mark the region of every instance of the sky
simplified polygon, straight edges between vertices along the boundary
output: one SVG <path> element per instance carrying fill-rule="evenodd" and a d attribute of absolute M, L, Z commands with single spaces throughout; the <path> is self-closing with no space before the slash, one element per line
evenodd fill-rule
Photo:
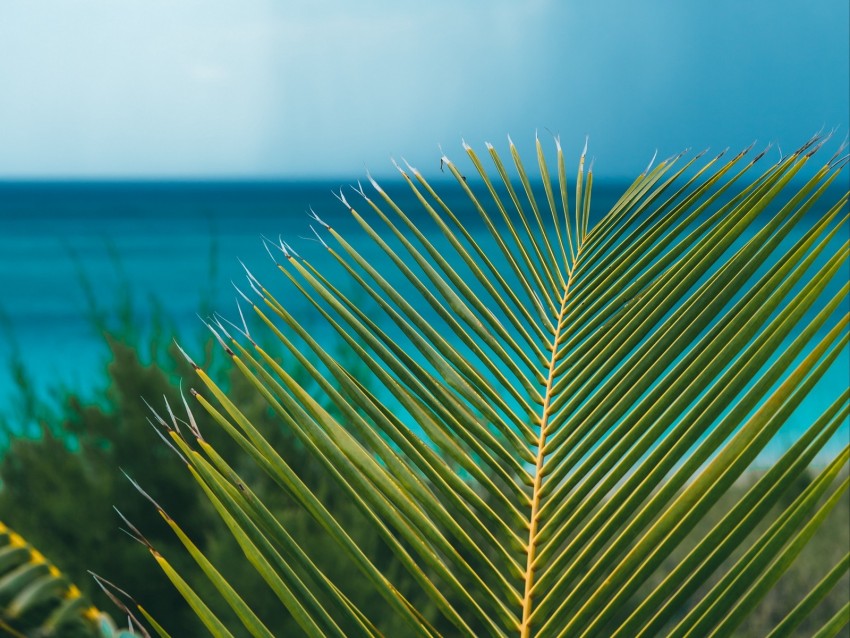
<path fill-rule="evenodd" d="M 546 0 L 391 1 L 191 0 L 9 0 L 0 4 L 0 179 L 220 179 L 360 177 L 367 168 L 375 175 L 392 174 L 391 158 L 405 158 L 426 174 L 439 169 L 440 148 L 451 159 L 463 155 L 462 139 L 484 154 L 484 141 L 506 151 L 509 134 L 523 153 L 530 153 L 536 133 L 552 149 L 552 134 L 558 134 L 567 153 L 578 157 L 587 135 L 598 176 L 629 177 L 641 171 L 657 149 L 661 157 L 689 148 L 741 149 L 755 140 L 787 150 L 796 147 L 822 128 L 845 138 L 850 125 L 850 4 L 845 0 L 715 0 L 711 2 L 604 0 L 589 2 Z"/>

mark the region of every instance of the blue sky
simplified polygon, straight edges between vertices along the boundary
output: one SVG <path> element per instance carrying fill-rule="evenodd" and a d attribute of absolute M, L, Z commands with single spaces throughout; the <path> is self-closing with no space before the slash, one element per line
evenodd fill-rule
<path fill-rule="evenodd" d="M 449 157 L 461 157 L 461 138 L 482 149 L 487 140 L 502 148 L 509 133 L 521 150 L 530 149 L 535 134 L 559 133 L 567 151 L 577 156 L 588 134 L 598 176 L 623 177 L 641 171 L 657 148 L 662 156 L 687 148 L 741 148 L 756 139 L 790 149 L 823 127 L 844 137 L 850 127 L 850 10 L 848 0 L 772 0 L 695 2 L 603 0 L 593 2 L 478 0 L 463 2 L 342 1 L 94 0 L 59 2 L 9 0 L 0 5 L 0 178 L 179 178 L 360 177 L 365 166 L 378 176 L 392 171 L 389 157 L 404 157 L 425 172 L 438 170 L 440 144 Z"/>

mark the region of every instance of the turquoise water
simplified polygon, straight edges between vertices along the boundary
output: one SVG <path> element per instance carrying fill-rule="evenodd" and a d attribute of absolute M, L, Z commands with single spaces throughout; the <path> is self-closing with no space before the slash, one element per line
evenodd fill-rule
<path fill-rule="evenodd" d="M 332 194 L 339 183 L 0 183 L 0 282 L 4 283 L 0 309 L 5 317 L 0 356 L 6 361 L 17 348 L 38 391 L 45 393 L 57 385 L 85 391 L 101 380 L 106 349 L 90 315 L 93 307 L 115 320 L 116 309 L 131 299 L 133 311 L 143 326 L 155 307 L 160 306 L 184 344 L 206 331 L 196 314 L 203 308 L 220 310 L 232 318 L 236 315 L 232 280 L 247 290 L 240 258 L 269 289 L 283 291 L 280 298 L 296 317 L 309 317 L 311 331 L 320 336 L 326 331 L 302 297 L 289 292 L 264 247 L 260 237 L 283 238 L 317 266 L 330 266 L 330 272 L 339 274 L 311 232 L 310 207 L 391 278 L 385 257 Z M 447 177 L 440 191 L 448 204 L 470 221 L 470 231 L 486 245 L 492 243 L 462 193 Z M 400 206 L 418 221 L 438 246 L 446 246 L 418 203 L 402 184 L 383 184 Z M 593 217 L 610 208 L 626 185 L 594 184 Z M 850 384 L 846 356 L 819 387 L 821 392 L 832 394 L 836 387 Z M 0 364 L 0 400 L 6 402 L 15 389 L 7 366 Z M 809 418 L 795 419 L 777 440 L 778 450 Z M 359 197 L 346 189 L 347 197 L 369 220 L 379 224 Z M 838 440 L 847 440 L 846 427 Z"/>

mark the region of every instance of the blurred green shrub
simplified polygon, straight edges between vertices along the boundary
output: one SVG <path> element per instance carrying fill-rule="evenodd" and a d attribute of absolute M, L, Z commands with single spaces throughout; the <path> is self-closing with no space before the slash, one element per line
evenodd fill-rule
<path fill-rule="evenodd" d="M 122 523 L 111 506 L 119 508 L 191 582 L 195 568 L 172 532 L 133 488 L 120 469 L 144 486 L 168 511 L 179 512 L 193 538 L 234 584 L 253 592 L 252 605 L 278 635 L 286 635 L 295 625 L 280 612 L 277 600 L 242 557 L 241 551 L 173 452 L 161 442 L 148 420 L 153 417 L 143 398 L 162 406 L 163 396 L 175 410 L 182 400 L 177 389 L 178 379 L 189 374 L 184 358 L 154 329 L 147 344 L 129 321 L 121 321 L 118 329 L 103 330 L 109 359 L 88 395 L 69 388 L 58 392 L 56 405 L 35 392 L 19 357 L 10 362 L 18 385 L 16 401 L 0 413 L 0 425 L 8 439 L 0 461 L 0 516 L 48 555 L 101 609 L 115 609 L 86 572 L 101 574 L 141 601 L 156 618 L 163 619 L 173 636 L 201 635 L 198 621 L 143 549 L 118 530 Z M 232 441 L 218 429 L 199 419 L 199 427 L 245 476 L 275 510 L 340 586 L 357 593 L 364 605 L 384 603 L 369 587 L 358 587 L 361 576 L 349 561 L 341 559 L 337 545 L 318 532 L 310 517 L 291 504 L 253 464 L 242 463 Z M 251 419 L 276 433 L 275 445 L 308 485 L 324 494 L 355 537 L 360 537 L 388 571 L 399 571 L 395 559 L 363 523 L 361 516 L 290 432 L 278 427 L 266 404 L 233 375 L 232 390 Z M 297 361 L 286 361 L 286 366 L 301 376 Z"/>

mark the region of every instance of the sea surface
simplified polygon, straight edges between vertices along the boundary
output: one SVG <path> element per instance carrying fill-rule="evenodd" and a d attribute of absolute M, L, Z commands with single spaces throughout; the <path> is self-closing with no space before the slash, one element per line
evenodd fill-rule
<path fill-rule="evenodd" d="M 131 309 L 134 322 L 144 330 L 155 312 L 166 318 L 180 343 L 198 343 L 206 329 L 197 315 L 217 310 L 234 320 L 237 316 L 234 283 L 247 292 L 249 288 L 242 263 L 272 292 L 284 280 L 262 240 L 281 238 L 318 267 L 332 259 L 320 243 L 314 230 L 329 240 L 326 230 L 310 214 L 311 209 L 386 274 L 392 272 L 381 252 L 334 194 L 341 192 L 372 224 L 381 225 L 362 197 L 344 183 L 316 182 L 91 182 L 0 182 L 0 405 L 13 405 L 17 390 L 8 362 L 18 356 L 37 392 L 45 396 L 55 395 L 60 387 L 86 393 L 103 380 L 107 354 L 95 315 L 117 326 L 120 308 Z M 438 187 L 446 202 L 469 222 L 470 232 L 488 246 L 487 232 L 459 188 L 448 175 Z M 404 183 L 381 184 L 402 208 L 418 221 L 438 246 L 445 246 L 440 234 Z M 596 182 L 593 189 L 592 219 L 611 208 L 627 184 Z M 309 302 L 282 285 L 287 306 L 295 316 L 309 316 Z M 827 386 L 850 383 L 841 361 Z M 328 329 L 310 319 L 310 330 L 325 335 Z M 272 250 L 274 258 L 281 259 L 282 253 Z"/>
<path fill-rule="evenodd" d="M 340 193 L 372 223 L 380 224 L 364 199 L 352 189 L 355 184 L 333 182 L 0 182 L 0 362 L 19 353 L 36 388 L 42 392 L 59 386 L 83 391 L 102 379 L 106 350 L 94 315 L 105 318 L 109 326 L 119 325 L 122 310 L 131 306 L 135 324 L 143 329 L 154 313 L 168 320 L 181 343 L 209 333 L 197 315 L 218 311 L 233 319 L 237 316 L 235 284 L 250 293 L 245 267 L 270 290 L 286 290 L 284 275 L 278 271 L 263 238 L 285 242 L 317 266 L 335 271 L 314 230 L 330 240 L 324 228 L 312 216 L 315 212 L 374 263 L 386 263 L 386 258 L 337 198 Z M 433 237 L 439 234 L 423 215 L 421 206 L 404 184 L 381 184 Z M 0 364 L 0 402 L 16 390 L 7 366 Z M 298 295 L 286 294 L 287 309 L 300 317 L 310 304 Z M 625 185 L 597 189 L 600 206 L 617 197 Z M 449 206 L 463 194 L 449 184 L 442 190 Z M 472 231 L 481 230 L 477 215 L 469 210 Z M 274 251 L 275 259 L 283 259 L 282 252 Z M 323 326 L 311 325 L 312 330 L 324 330 Z"/>

